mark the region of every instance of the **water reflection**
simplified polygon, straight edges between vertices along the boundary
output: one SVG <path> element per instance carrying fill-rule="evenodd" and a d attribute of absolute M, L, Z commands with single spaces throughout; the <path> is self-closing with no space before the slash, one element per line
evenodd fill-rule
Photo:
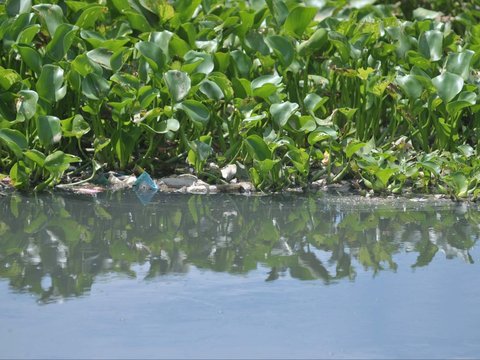
<path fill-rule="evenodd" d="M 261 264 L 271 269 L 265 276 L 265 280 L 272 281 L 284 276 L 305 280 L 319 279 L 327 284 L 344 280 L 355 280 L 357 269 L 362 268 L 375 274 L 383 270 L 397 270 L 396 258 L 406 251 L 418 254 L 412 267 L 427 266 L 440 251 L 448 258 L 458 258 L 467 263 L 474 263 L 469 253 L 476 243 L 479 235 L 480 214 L 476 208 L 456 204 L 445 205 L 405 203 L 369 204 L 332 198 L 289 196 L 268 197 L 216 196 L 157 194 L 150 205 L 143 206 L 133 193 L 102 194 L 97 198 L 69 195 L 61 196 L 47 195 L 28 197 L 17 195 L 0 197 L 0 277 L 8 279 L 12 289 L 36 294 L 41 303 L 88 293 L 98 274 L 113 272 L 135 277 L 134 264 L 147 264 L 146 280 L 169 273 L 187 273 L 190 266 L 235 274 L 247 273 Z"/>

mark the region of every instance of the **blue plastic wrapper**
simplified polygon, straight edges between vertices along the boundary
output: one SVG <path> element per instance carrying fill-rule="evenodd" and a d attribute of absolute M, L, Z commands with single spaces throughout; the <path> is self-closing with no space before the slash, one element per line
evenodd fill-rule
<path fill-rule="evenodd" d="M 133 186 L 135 192 L 137 196 L 143 205 L 150 203 L 153 197 L 158 190 L 158 186 L 157 185 L 147 172 L 143 172 L 137 179 Z"/>

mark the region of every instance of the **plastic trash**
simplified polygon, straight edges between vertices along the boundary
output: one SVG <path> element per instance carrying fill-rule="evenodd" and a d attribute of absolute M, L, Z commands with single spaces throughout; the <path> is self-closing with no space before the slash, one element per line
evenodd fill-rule
<path fill-rule="evenodd" d="M 136 180 L 133 186 L 135 192 L 137 196 L 144 206 L 150 203 L 153 197 L 158 190 L 159 189 L 157 185 L 147 172 L 143 172 Z"/>

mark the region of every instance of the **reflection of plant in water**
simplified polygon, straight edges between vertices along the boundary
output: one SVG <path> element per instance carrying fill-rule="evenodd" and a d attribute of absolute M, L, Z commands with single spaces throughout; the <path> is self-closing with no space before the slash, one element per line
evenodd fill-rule
<path fill-rule="evenodd" d="M 215 197 L 191 196 L 187 198 L 173 195 L 160 195 L 158 203 L 142 206 L 126 195 L 116 194 L 107 195 L 108 199 L 85 199 L 74 197 L 44 196 L 36 198 L 25 198 L 17 195 L 0 198 L 0 277 L 7 278 L 14 289 L 36 293 L 42 301 L 81 295 L 90 289 L 97 274 L 113 272 L 136 277 L 132 265 L 148 263 L 149 267 L 146 279 L 169 273 L 186 273 L 190 264 L 202 269 L 238 274 L 246 273 L 257 268 L 259 264 L 270 268 L 265 280 L 274 280 L 287 274 L 298 279 L 320 279 L 326 284 L 345 279 L 354 280 L 358 266 L 375 274 L 382 270 L 396 270 L 395 254 L 405 251 L 419 253 L 414 267 L 424 266 L 431 262 L 438 251 L 444 252 L 448 258 L 458 257 L 472 263 L 469 251 L 475 244 L 479 235 L 480 215 L 474 209 L 460 206 L 439 210 L 424 204 L 415 211 L 383 206 L 372 207 L 355 205 L 349 207 L 320 199 L 296 197 L 241 197 L 235 196 Z"/>

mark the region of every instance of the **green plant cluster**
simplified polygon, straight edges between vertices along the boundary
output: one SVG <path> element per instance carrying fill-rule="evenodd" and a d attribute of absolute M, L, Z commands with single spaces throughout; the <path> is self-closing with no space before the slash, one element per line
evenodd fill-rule
<path fill-rule="evenodd" d="M 39 190 L 57 183 L 80 161 L 94 173 L 101 168 L 131 170 L 136 164 L 157 176 L 187 162 L 198 174 L 205 175 L 207 163 L 236 163 L 249 169 L 249 177 L 257 188 L 271 190 L 304 185 L 321 178 L 332 183 L 346 178 L 367 189 L 398 193 L 407 188 L 425 192 L 440 191 L 459 197 L 477 196 L 480 170 L 476 147 L 479 141 L 479 86 L 480 10 L 475 1 L 410 1 L 400 2 L 351 1 L 229 0 L 133 0 L 65 1 L 8 0 L 0 5 L 0 169 L 18 188 Z"/>

